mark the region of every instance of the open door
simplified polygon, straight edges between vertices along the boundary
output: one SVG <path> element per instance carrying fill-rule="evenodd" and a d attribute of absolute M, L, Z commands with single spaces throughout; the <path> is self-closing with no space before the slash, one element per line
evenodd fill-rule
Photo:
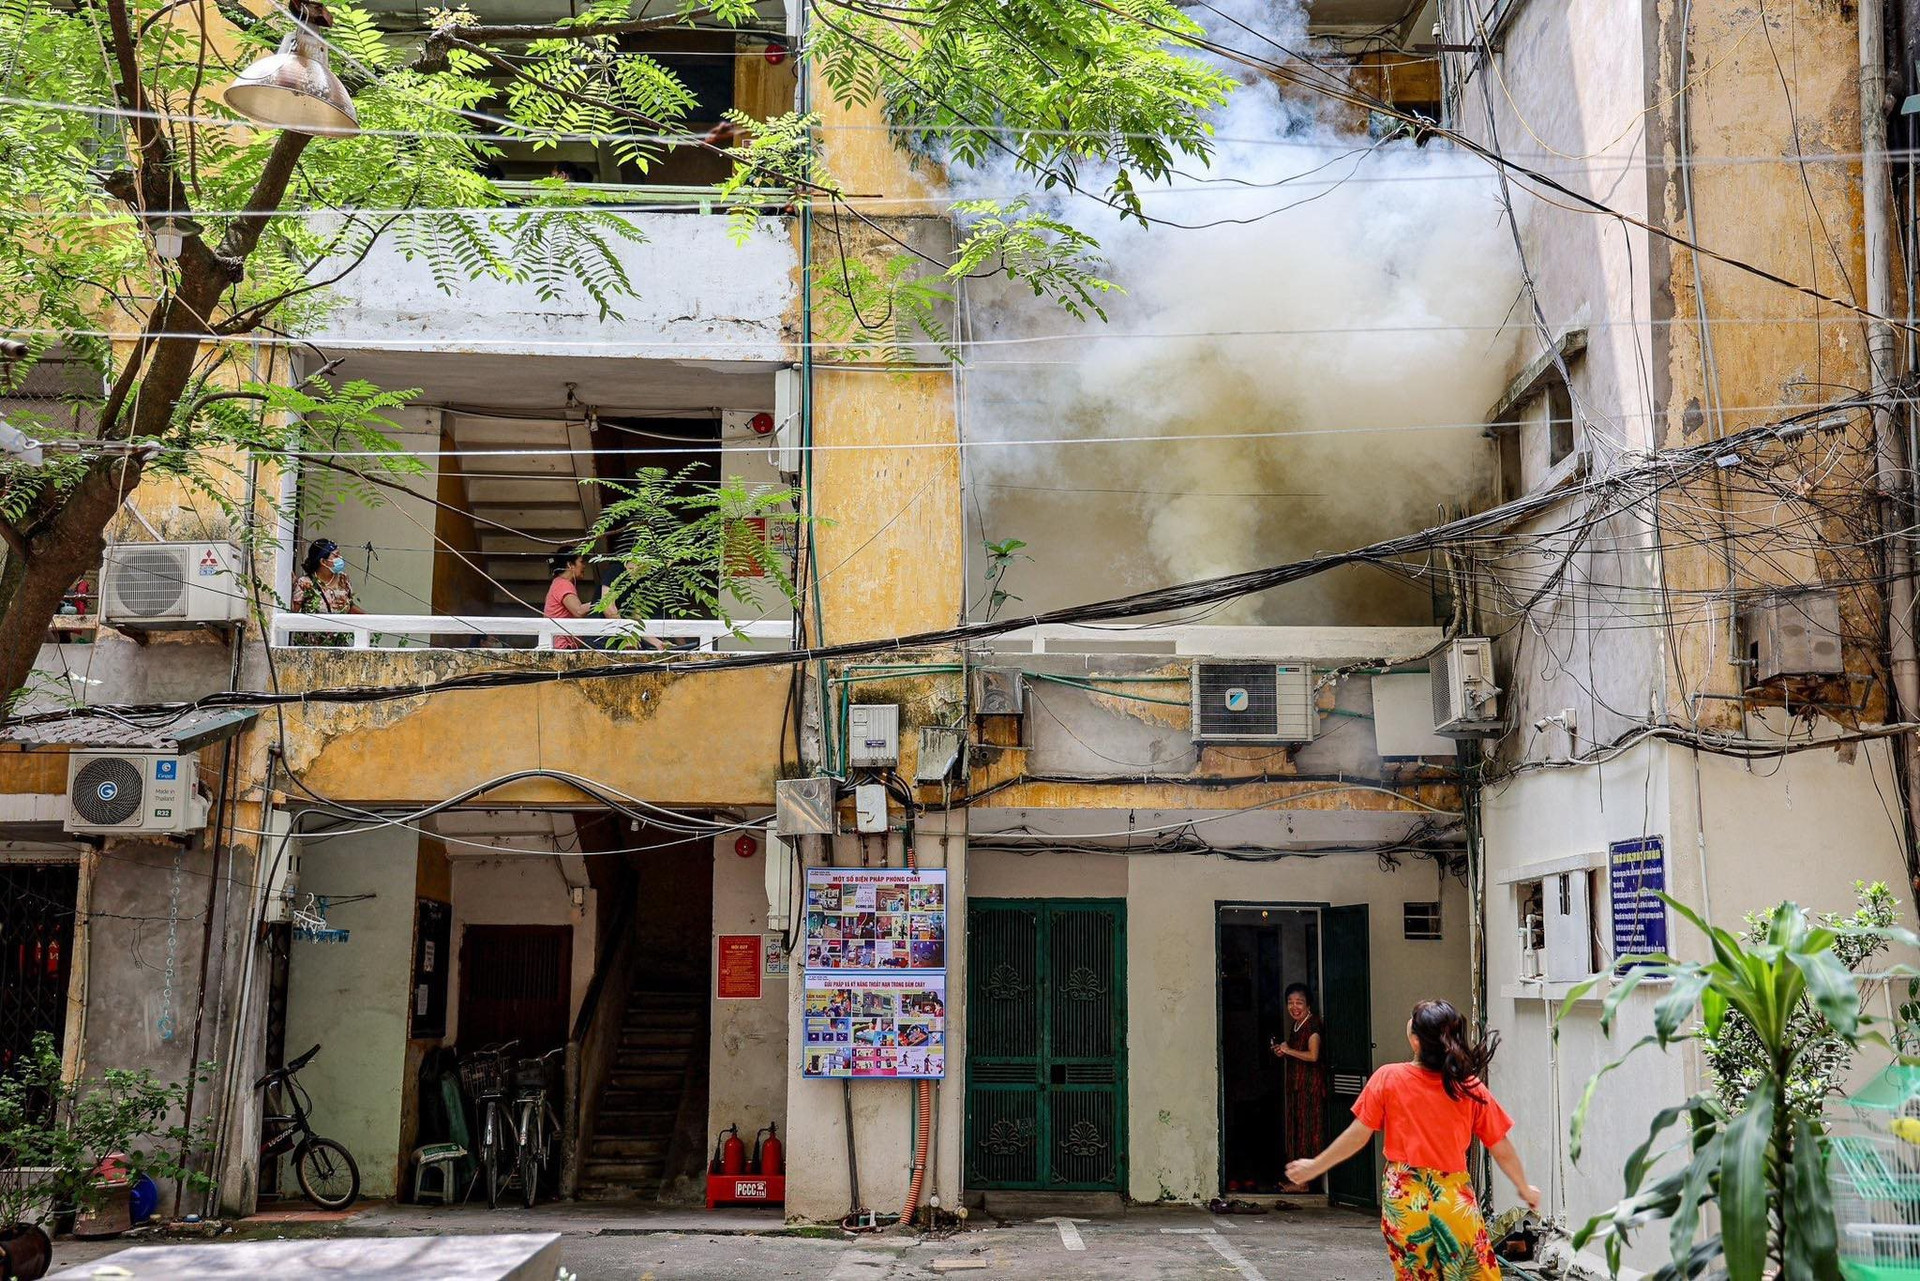
<path fill-rule="evenodd" d="M 1330 1076 L 1328 1136 L 1337 1135 L 1351 1123 L 1351 1111 L 1374 1066 L 1374 1045 L 1372 1039 L 1368 906 L 1362 905 L 1325 907 L 1322 913 L 1322 956 L 1325 1002 L 1325 1050 Z M 1326 1177 L 1331 1204 L 1377 1210 L 1380 1167 L 1377 1136 L 1371 1148 L 1336 1167 Z"/>

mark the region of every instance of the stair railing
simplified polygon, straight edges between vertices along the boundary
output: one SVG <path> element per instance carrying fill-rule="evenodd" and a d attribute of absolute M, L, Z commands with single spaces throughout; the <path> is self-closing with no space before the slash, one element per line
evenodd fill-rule
<path fill-rule="evenodd" d="M 569 1035 L 565 1057 L 566 1104 L 563 1115 L 563 1160 L 561 1170 L 561 1195 L 571 1198 L 577 1193 L 585 1147 L 583 1136 L 591 1135 L 597 1122 L 600 1096 L 620 1037 L 620 1020 L 600 1017 L 603 1007 L 625 1009 L 632 983 L 631 964 L 633 930 L 629 928 L 633 912 L 632 895 L 624 895 L 599 933 L 595 968 Z"/>

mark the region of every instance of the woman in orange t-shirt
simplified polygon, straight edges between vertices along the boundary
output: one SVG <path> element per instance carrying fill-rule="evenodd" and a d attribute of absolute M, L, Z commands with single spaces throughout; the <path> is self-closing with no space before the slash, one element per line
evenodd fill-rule
<path fill-rule="evenodd" d="M 1508 1137 L 1513 1122 L 1481 1082 L 1498 1041 L 1497 1033 L 1478 1044 L 1469 1043 L 1461 1014 L 1446 1000 L 1429 1000 L 1415 1006 L 1406 1030 L 1413 1060 L 1374 1070 L 1352 1110 L 1356 1121 L 1317 1157 L 1290 1162 L 1286 1171 L 1289 1181 L 1305 1184 L 1367 1148 L 1375 1132 L 1384 1132 L 1384 1152 L 1388 1163 L 1382 1186 L 1382 1225 L 1396 1281 L 1497 1281 L 1500 1274 L 1467 1168 L 1467 1155 L 1475 1138 L 1483 1144 L 1532 1209 L 1539 1210 L 1541 1191 L 1527 1181 L 1520 1158 Z"/>

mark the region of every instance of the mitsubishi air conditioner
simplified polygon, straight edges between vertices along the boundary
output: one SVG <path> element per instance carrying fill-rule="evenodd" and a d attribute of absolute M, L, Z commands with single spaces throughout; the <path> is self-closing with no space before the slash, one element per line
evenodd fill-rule
<path fill-rule="evenodd" d="M 243 563 L 239 547 L 227 542 L 120 544 L 107 549 L 101 581 L 101 621 L 107 625 L 140 629 L 184 628 L 203 624 L 240 622 L 247 616 L 247 594 L 240 570 Z"/>
<path fill-rule="evenodd" d="M 1435 735 L 1455 739 L 1498 737 L 1505 730 L 1500 714 L 1499 689 L 1495 681 L 1491 639 L 1484 638 L 1454 638 L 1430 660 Z"/>
<path fill-rule="evenodd" d="M 1197 743 L 1305 743 L 1316 738 L 1318 718 L 1313 668 L 1303 663 L 1197 661 L 1192 664 L 1192 740 Z"/>
<path fill-rule="evenodd" d="M 196 756 L 105 752 L 75 752 L 70 755 L 65 831 L 78 834 L 151 835 L 185 835 L 205 828 L 209 811 L 208 802 L 199 794 Z"/>

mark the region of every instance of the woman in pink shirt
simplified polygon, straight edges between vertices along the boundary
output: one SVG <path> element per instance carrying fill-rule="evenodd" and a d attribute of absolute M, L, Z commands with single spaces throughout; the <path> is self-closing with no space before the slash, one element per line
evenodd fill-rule
<path fill-rule="evenodd" d="M 586 555 L 576 552 L 562 552 L 550 558 L 550 571 L 553 576 L 545 598 L 543 613 L 546 618 L 567 621 L 587 616 L 591 611 L 580 599 L 577 586 L 589 571 Z M 573 635 L 562 633 L 555 636 L 552 647 L 557 650 L 582 648 L 582 642 Z"/>
<path fill-rule="evenodd" d="M 1481 1082 L 1498 1042 L 1497 1033 L 1476 1044 L 1468 1039 L 1461 1014 L 1446 1000 L 1429 1000 L 1415 1006 L 1406 1029 L 1413 1059 L 1374 1070 L 1352 1110 L 1356 1121 L 1317 1157 L 1288 1164 L 1287 1178 L 1303 1185 L 1369 1147 L 1374 1133 L 1382 1132 L 1387 1166 L 1382 1189 L 1382 1225 L 1396 1281 L 1498 1281 L 1500 1274 L 1468 1171 L 1467 1156 L 1475 1138 L 1483 1144 L 1532 1209 L 1539 1210 L 1541 1191 L 1527 1181 L 1521 1160 L 1509 1138 L 1513 1122 Z"/>

